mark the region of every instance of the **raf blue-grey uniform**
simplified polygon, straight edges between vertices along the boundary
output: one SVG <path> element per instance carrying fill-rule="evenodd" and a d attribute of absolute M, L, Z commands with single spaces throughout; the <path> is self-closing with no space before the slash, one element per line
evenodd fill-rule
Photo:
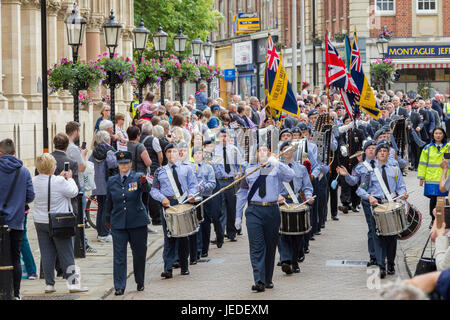
<path fill-rule="evenodd" d="M 125 180 L 121 173 L 109 178 L 107 185 L 106 208 L 106 222 L 110 223 L 113 241 L 113 249 L 114 261 L 113 266 L 114 286 L 116 290 L 125 290 L 127 278 L 127 243 L 129 242 L 132 250 L 133 258 L 133 265 L 135 280 L 138 285 L 144 285 L 144 281 L 148 234 L 147 230 L 147 226 L 150 222 L 142 200 L 142 196 L 144 192 L 149 192 L 150 188 L 148 184 L 141 184 L 140 179 L 141 173 L 137 173 L 130 171 Z"/>
<path fill-rule="evenodd" d="M 376 233 L 375 222 L 372 213 L 369 201 L 363 199 L 361 201 L 367 224 L 368 224 L 368 249 L 371 262 L 376 260 L 375 245 L 375 241 L 379 241 L 376 237 Z M 361 177 L 368 175 L 369 171 L 362 161 L 352 170 L 351 176 L 350 174 L 345 177 L 347 184 L 351 186 L 355 186 L 360 183 Z M 372 159 L 375 166 L 375 159 L 366 158 L 364 161 L 371 167 L 371 161 Z"/>
<path fill-rule="evenodd" d="M 164 268 L 164 272 L 171 272 L 176 258 L 177 241 L 178 243 L 178 255 L 179 261 L 182 271 L 188 271 L 188 258 L 189 246 L 188 237 L 183 237 L 175 238 L 167 236 L 167 229 L 163 209 L 161 213 L 161 218 L 164 235 L 164 248 L 163 252 Z M 166 166 L 157 169 L 154 176 L 153 185 L 150 194 L 156 200 L 160 202 L 165 198 L 168 198 L 171 206 L 177 205 L 178 201 L 175 196 L 175 192 L 170 184 L 168 176 L 166 172 Z M 196 195 L 198 188 L 198 184 L 191 167 L 178 162 L 177 164 L 167 163 L 171 171 L 176 170 L 182 190 L 180 192 L 181 197 L 186 192 L 187 197 Z"/>
<path fill-rule="evenodd" d="M 250 256 L 255 284 L 262 283 L 266 285 L 271 284 L 274 270 L 276 248 L 278 241 L 279 231 L 281 220 L 279 207 L 277 202 L 281 188 L 282 182 L 289 182 L 294 178 L 295 174 L 294 170 L 282 163 L 278 163 L 275 167 L 270 165 L 250 175 L 243 180 L 237 195 L 237 201 L 236 208 L 237 218 L 242 219 L 243 210 L 246 203 L 248 202 L 248 206 L 245 213 L 250 249 Z M 267 175 L 265 182 L 259 186 L 253 196 L 249 199 L 253 187 L 260 175 Z M 259 189 L 264 188 L 264 184 L 266 189 L 265 195 L 261 198 L 259 194 Z M 246 170 L 247 173 L 260 165 L 250 165 Z"/>
<path fill-rule="evenodd" d="M 303 255 L 304 235 L 288 235 L 280 234 L 278 245 L 281 263 L 287 263 L 293 265 L 294 267 L 298 267 L 297 259 Z M 294 161 L 286 164 L 295 171 L 295 175 L 292 181 L 294 186 L 293 192 L 297 197 L 299 202 L 303 202 L 299 195 L 299 191 L 302 190 L 306 199 L 312 197 L 313 191 L 313 186 L 312 186 L 307 168 L 298 162 Z M 284 185 L 281 185 L 281 189 L 280 194 L 286 199 L 286 203 L 293 203 L 293 199 L 290 196 Z"/>
<path fill-rule="evenodd" d="M 375 241 L 375 250 L 377 263 L 382 268 L 386 268 L 386 257 L 389 265 L 394 266 L 395 257 L 397 245 L 397 235 L 393 236 L 375 236 L 380 241 Z M 357 195 L 361 197 L 364 200 L 368 201 L 369 194 L 374 197 L 380 202 L 378 203 L 386 202 L 385 195 L 377 178 L 373 170 L 361 178 L 361 182 L 360 186 L 357 190 Z M 406 186 L 400 170 L 397 166 L 393 166 L 386 164 L 385 168 L 388 181 L 389 189 L 393 198 L 406 192 Z M 383 166 L 378 163 L 378 161 L 375 161 L 374 165 L 379 168 L 380 173 L 382 173 Z"/>
<path fill-rule="evenodd" d="M 234 174 L 242 174 L 245 169 L 239 151 L 235 146 L 228 144 L 226 146 L 227 163 L 229 166 L 230 171 L 226 172 L 223 156 L 223 144 L 216 145 L 214 156 L 214 162 L 213 166 L 216 176 L 217 184 L 215 192 L 225 187 L 234 182 Z M 221 219 L 222 229 L 226 230 L 226 234 L 229 239 L 236 239 L 237 230 L 234 225 L 234 223 L 236 216 L 236 196 L 234 188 L 229 188 L 219 195 L 221 199 Z"/>
<path fill-rule="evenodd" d="M 217 238 L 223 242 L 223 233 L 219 218 L 218 208 L 212 207 L 214 203 L 209 200 L 203 204 L 203 221 L 200 226 L 199 237 L 199 243 L 198 250 L 200 250 L 203 256 L 207 256 L 210 242 L 211 223 L 213 223 Z M 193 169 L 200 187 L 200 195 L 205 199 L 211 195 L 216 186 L 216 181 L 213 166 L 203 161 L 197 164 L 194 164 L 195 169 Z"/>

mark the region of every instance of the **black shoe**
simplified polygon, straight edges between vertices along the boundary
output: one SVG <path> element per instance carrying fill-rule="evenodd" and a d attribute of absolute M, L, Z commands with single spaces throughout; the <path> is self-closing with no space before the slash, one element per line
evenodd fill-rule
<path fill-rule="evenodd" d="M 162 225 L 162 223 L 159 219 L 159 221 L 154 221 L 153 219 L 152 224 L 152 225 L 156 226 L 157 225 Z"/>
<path fill-rule="evenodd" d="M 305 260 L 305 256 L 304 255 L 302 256 L 298 258 L 297 257 L 297 262 L 301 263 Z"/>
<path fill-rule="evenodd" d="M 259 282 L 257 284 L 253 285 L 251 289 L 254 291 L 260 292 L 264 292 L 265 290 L 265 285 L 263 283 Z"/>
<path fill-rule="evenodd" d="M 197 263 L 197 261 L 195 260 L 193 261 L 192 262 L 191 260 L 190 265 L 196 265 Z"/>
<path fill-rule="evenodd" d="M 410 166 L 408 169 L 411 171 L 414 171 L 414 167 Z"/>
<path fill-rule="evenodd" d="M 177 261 L 173 264 L 173 268 L 175 269 L 180 268 L 180 265 L 178 261 Z"/>
<path fill-rule="evenodd" d="M 118 296 L 123 295 L 124 294 L 124 290 L 122 289 L 119 289 L 115 290 L 115 295 Z"/>
<path fill-rule="evenodd" d="M 317 232 L 315 232 L 314 235 L 321 235 L 321 232 L 319 231 Z"/>
<path fill-rule="evenodd" d="M 352 211 L 356 213 L 360 211 L 355 207 L 350 208 L 352 209 Z"/>
<path fill-rule="evenodd" d="M 237 235 L 242 235 L 242 229 L 238 229 L 240 230 L 237 230 Z"/>
<path fill-rule="evenodd" d="M 201 257 L 208 257 L 208 252 L 202 252 L 201 255 Z"/>
<path fill-rule="evenodd" d="M 161 273 L 161 277 L 168 279 L 173 277 L 172 271 L 165 271 Z"/>
<path fill-rule="evenodd" d="M 342 211 L 345 215 L 346 214 L 348 213 L 348 208 L 349 210 L 348 206 L 338 206 L 338 210 Z"/>
<path fill-rule="evenodd" d="M 386 277 L 386 269 L 382 267 L 380 267 L 380 278 L 383 279 Z"/>
<path fill-rule="evenodd" d="M 293 267 L 293 272 L 296 273 L 300 273 L 300 269 L 298 265 L 297 265 Z"/>
<path fill-rule="evenodd" d="M 218 242 L 216 243 L 217 247 L 217 248 L 221 248 L 223 246 L 224 242 Z"/>
<path fill-rule="evenodd" d="M 189 270 L 182 270 L 181 273 L 181 275 L 189 275 L 190 274 Z"/>
<path fill-rule="evenodd" d="M 311 241 L 315 241 L 315 240 L 314 236 L 312 236 L 308 239 Z"/>
<path fill-rule="evenodd" d="M 266 285 L 265 286 L 266 289 L 273 289 L 274 285 L 272 282 Z"/>
<path fill-rule="evenodd" d="M 332 220 L 337 221 L 339 221 L 339 218 L 336 216 L 332 216 Z"/>
<path fill-rule="evenodd" d="M 277 266 L 281 266 L 282 264 L 280 260 L 277 264 Z"/>
<path fill-rule="evenodd" d="M 376 259 L 372 258 L 371 258 L 369 262 L 367 263 L 367 267 L 369 267 L 373 265 L 377 265 L 377 263 Z"/>
<path fill-rule="evenodd" d="M 217 244 L 217 240 L 211 240 L 210 243 L 213 244 Z"/>
<path fill-rule="evenodd" d="M 387 274 L 390 275 L 394 275 L 395 273 L 395 269 L 394 265 L 389 265 L 388 263 Z"/>
<path fill-rule="evenodd" d="M 305 254 L 309 254 L 310 252 L 309 248 L 307 249 L 305 249 L 304 252 Z"/>
<path fill-rule="evenodd" d="M 281 267 L 283 272 L 284 272 L 288 275 L 292 274 L 293 272 L 290 264 L 283 262 Z"/>
<path fill-rule="evenodd" d="M 325 228 L 325 224 L 322 224 L 321 227 L 321 229 L 324 229 Z"/>
<path fill-rule="evenodd" d="M 237 238 L 235 236 L 234 238 L 230 238 L 230 242 L 237 242 Z"/>
<path fill-rule="evenodd" d="M 144 291 L 144 286 L 142 283 L 141 285 L 137 285 L 137 291 Z"/>

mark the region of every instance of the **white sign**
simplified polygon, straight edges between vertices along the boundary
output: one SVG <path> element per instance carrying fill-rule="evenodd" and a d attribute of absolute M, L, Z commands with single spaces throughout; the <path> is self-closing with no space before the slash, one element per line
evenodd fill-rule
<path fill-rule="evenodd" d="M 234 45 L 235 66 L 241 65 L 244 65 L 253 63 L 253 58 L 252 41 L 245 41 L 247 42 L 235 43 Z"/>

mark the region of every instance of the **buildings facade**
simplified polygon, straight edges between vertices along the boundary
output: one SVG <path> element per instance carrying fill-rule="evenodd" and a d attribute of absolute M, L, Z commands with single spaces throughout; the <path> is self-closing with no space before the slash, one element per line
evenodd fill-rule
<path fill-rule="evenodd" d="M 1 28 L 0 41 L 0 108 L 3 112 L 0 118 L 0 139 L 9 137 L 15 140 L 17 147 L 17 155 L 29 166 L 33 166 L 35 156 L 41 154 L 43 149 L 42 134 L 42 93 L 41 54 L 41 17 L 39 0 L 1 0 L 0 5 L 0 24 Z M 109 18 L 110 10 L 114 9 L 115 17 L 123 26 L 122 35 L 116 52 L 124 56 L 132 57 L 132 31 L 134 27 L 134 8 L 132 0 L 77 0 L 81 13 L 88 21 L 84 42 L 79 51 L 79 59 L 86 60 L 96 59 L 99 53 L 107 52 L 101 26 Z M 48 69 L 64 57 L 72 58 L 72 50 L 67 44 L 67 38 L 64 19 L 72 13 L 73 0 L 47 0 L 47 37 Z M 67 92 L 49 95 L 48 127 L 50 139 L 58 132 L 64 132 L 65 123 L 73 119 L 73 97 Z M 93 134 L 92 129 L 99 114 L 102 89 L 106 93 L 104 89 L 100 88 L 95 92 L 90 93 L 94 99 L 94 104 L 80 110 L 81 140 L 91 144 Z M 116 90 L 116 112 L 125 112 L 132 97 L 132 87 L 127 84 Z M 52 144 L 50 140 L 49 146 L 52 152 Z"/>

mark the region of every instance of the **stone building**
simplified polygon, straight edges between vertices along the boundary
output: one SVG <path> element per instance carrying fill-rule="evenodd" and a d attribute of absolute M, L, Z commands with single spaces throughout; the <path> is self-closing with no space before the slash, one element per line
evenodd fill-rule
<path fill-rule="evenodd" d="M 0 109 L 2 113 L 0 120 L 0 140 L 7 137 L 15 139 L 17 147 L 17 155 L 29 166 L 33 166 L 34 158 L 43 151 L 42 108 L 41 40 L 41 17 L 39 0 L 0 0 L 0 15 Z M 109 16 L 110 10 L 114 9 L 115 17 L 123 26 L 122 35 L 116 52 L 124 56 L 132 57 L 132 31 L 134 27 L 134 8 L 132 0 L 78 0 L 80 14 L 88 20 L 84 42 L 79 51 L 79 59 L 88 61 L 96 58 L 99 54 L 107 51 L 101 26 Z M 68 45 L 64 19 L 71 14 L 74 0 L 47 0 L 47 35 L 48 69 L 64 57 L 71 57 L 72 51 Z M 65 123 L 73 119 L 73 97 L 67 92 L 49 95 L 49 110 L 48 115 L 50 148 L 52 152 L 52 138 L 56 133 L 64 131 Z M 90 93 L 94 99 L 94 104 L 80 110 L 81 140 L 91 144 L 93 135 L 93 125 L 99 116 L 101 92 L 108 93 L 100 87 L 96 92 Z M 116 112 L 125 112 L 132 97 L 132 87 L 127 84 L 116 90 Z"/>

